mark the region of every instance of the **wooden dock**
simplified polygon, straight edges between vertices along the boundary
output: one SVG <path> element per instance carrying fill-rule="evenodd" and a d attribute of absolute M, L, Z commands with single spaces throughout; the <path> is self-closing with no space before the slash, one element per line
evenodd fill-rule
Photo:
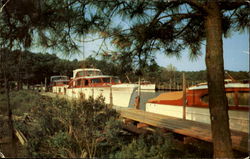
<path fill-rule="evenodd" d="M 175 133 L 194 138 L 209 142 L 212 142 L 211 129 L 209 124 L 205 124 L 188 120 L 185 120 L 177 118 L 147 112 L 140 110 L 129 108 L 124 109 L 124 108 L 118 110 L 123 118 L 135 121 L 155 127 L 164 129 Z M 248 133 L 247 133 L 231 130 L 231 134 L 232 142 L 233 149 L 243 152 L 248 152 Z"/>

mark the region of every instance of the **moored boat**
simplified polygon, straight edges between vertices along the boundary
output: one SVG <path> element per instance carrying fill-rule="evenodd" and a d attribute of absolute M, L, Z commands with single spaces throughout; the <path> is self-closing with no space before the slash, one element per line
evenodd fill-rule
<path fill-rule="evenodd" d="M 151 83 L 150 81 L 142 80 L 140 83 L 140 89 L 143 90 L 155 90 L 156 88 L 156 84 Z"/>
<path fill-rule="evenodd" d="M 187 108 L 183 109 L 183 92 L 172 92 L 164 93 L 155 98 L 148 101 L 146 105 L 146 111 L 174 117 L 179 118 L 183 118 L 183 114 L 185 114 L 186 119 L 204 123 L 210 124 L 210 115 L 208 105 L 208 87 L 206 83 L 205 83 L 190 87 L 186 90 L 186 107 Z M 249 132 L 249 110 L 250 106 L 249 101 L 249 94 L 250 90 L 249 83 L 227 82 L 229 83 L 225 83 L 225 90 L 228 101 L 229 108 L 228 108 L 230 128 L 236 130 L 244 132 Z"/>
<path fill-rule="evenodd" d="M 50 86 L 52 90 L 53 93 L 64 94 L 66 94 L 66 90 L 68 87 L 69 81 L 68 76 L 64 76 L 58 75 L 60 76 L 51 76 L 50 81 Z"/>
<path fill-rule="evenodd" d="M 120 107 L 128 107 L 130 103 L 131 98 L 135 91 L 138 86 L 138 85 L 134 84 L 130 84 L 122 83 L 121 82 L 118 77 L 106 75 L 103 75 L 101 71 L 98 69 L 93 69 L 87 68 L 85 69 L 77 69 L 73 71 L 73 77 L 69 83 L 69 86 L 66 93 L 69 97 L 77 99 L 87 99 L 91 97 L 96 98 L 100 96 L 104 97 L 105 101 L 105 103 Z"/>

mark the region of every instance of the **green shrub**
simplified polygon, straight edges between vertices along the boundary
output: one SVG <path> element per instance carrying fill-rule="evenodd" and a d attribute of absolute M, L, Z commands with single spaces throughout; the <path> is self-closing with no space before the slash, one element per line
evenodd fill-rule
<path fill-rule="evenodd" d="M 37 106 L 32 108 L 32 114 L 33 122 L 31 123 L 32 127 L 28 127 L 28 131 L 24 131 L 29 138 L 28 145 L 29 155 L 33 157 L 89 157 L 106 155 L 109 150 L 111 144 L 115 144 L 114 140 L 119 141 L 115 137 L 117 133 L 119 133 L 121 127 L 119 122 L 117 122 L 113 125 L 109 124 L 116 120 L 119 115 L 113 110 L 109 109 L 107 105 L 104 103 L 104 99 L 100 97 L 99 99 L 95 100 L 91 98 L 85 101 L 75 101 L 71 102 L 66 100 L 57 98 L 53 99 L 49 99 L 39 102 Z M 27 127 L 23 126 L 26 130 Z M 105 148 L 107 151 L 103 151 Z"/>
<path fill-rule="evenodd" d="M 131 143 L 127 145 L 123 145 L 121 151 L 115 153 L 110 155 L 111 158 L 157 158 L 155 159 L 162 158 L 168 158 L 179 157 L 180 152 L 179 151 L 176 147 L 177 147 L 173 141 L 173 137 L 171 136 L 163 136 L 157 133 L 149 135 L 140 135 L 138 139 L 134 139 Z"/>

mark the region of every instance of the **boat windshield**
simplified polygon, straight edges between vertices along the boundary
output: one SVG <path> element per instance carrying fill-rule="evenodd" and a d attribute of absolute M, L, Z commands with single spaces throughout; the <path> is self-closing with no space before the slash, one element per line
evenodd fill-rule
<path fill-rule="evenodd" d="M 53 76 L 55 77 L 51 77 L 51 81 L 65 80 L 68 80 L 68 77 L 66 76 Z"/>
<path fill-rule="evenodd" d="M 77 72 L 76 77 L 91 76 L 95 76 L 102 75 L 101 71 L 93 70 L 85 70 Z"/>
<path fill-rule="evenodd" d="M 236 105 L 238 106 L 249 107 L 249 92 L 236 92 L 238 93 L 232 92 L 226 92 L 226 96 L 228 101 L 228 105 L 230 106 L 234 106 Z M 204 102 L 208 104 L 209 98 L 208 94 L 207 94 L 203 96 L 202 95 L 201 100 Z M 238 100 L 236 101 L 235 97 L 236 98 L 237 96 Z"/>
<path fill-rule="evenodd" d="M 250 93 L 248 92 L 239 92 L 238 94 L 239 102 L 239 106 L 250 107 L 249 99 L 250 95 Z"/>

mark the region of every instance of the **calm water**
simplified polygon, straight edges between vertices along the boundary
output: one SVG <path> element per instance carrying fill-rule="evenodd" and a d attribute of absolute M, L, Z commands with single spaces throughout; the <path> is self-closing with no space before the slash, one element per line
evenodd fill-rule
<path fill-rule="evenodd" d="M 156 97 L 162 93 L 164 93 L 164 91 L 160 91 L 148 90 L 141 90 L 140 106 L 141 111 L 142 110 L 145 110 L 145 107 L 146 103 L 148 100 Z M 132 108 L 134 106 L 135 102 L 134 103 L 135 99 L 135 98 L 138 94 L 137 90 L 133 95 L 131 99 L 130 106 L 128 107 Z"/>

